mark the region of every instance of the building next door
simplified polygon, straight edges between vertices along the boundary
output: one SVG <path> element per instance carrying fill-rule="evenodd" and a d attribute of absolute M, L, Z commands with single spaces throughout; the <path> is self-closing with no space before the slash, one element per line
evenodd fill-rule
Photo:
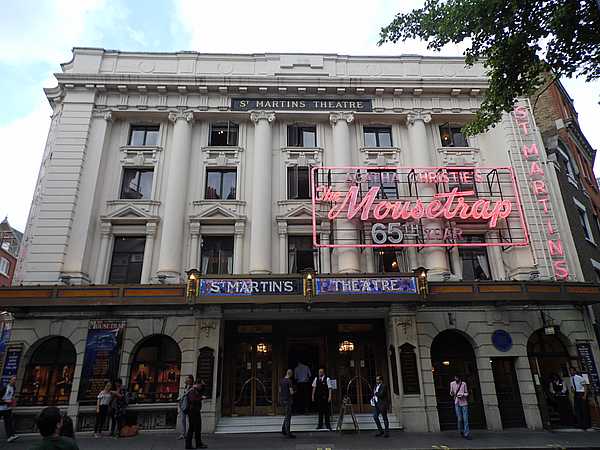
<path fill-rule="evenodd" d="M 470 343 L 460 332 L 453 330 L 445 330 L 436 336 L 431 346 L 432 369 L 436 394 L 437 406 L 441 430 L 451 430 L 456 429 L 457 421 L 454 410 L 454 401 L 450 396 L 450 384 L 455 375 L 460 375 L 466 382 L 469 394 L 469 415 L 471 428 L 482 429 L 486 428 L 486 423 L 478 374 L 474 351 Z"/>
<path fill-rule="evenodd" d="M 228 377 L 225 393 L 224 412 L 234 416 L 275 415 L 273 375 L 274 371 L 273 362 L 273 350 L 271 340 L 260 336 L 240 337 L 240 341 L 236 343 L 232 356 L 227 363 L 227 371 L 232 375 Z"/>
<path fill-rule="evenodd" d="M 494 381 L 497 396 L 500 415 L 503 428 L 522 428 L 526 427 L 525 419 L 523 410 L 518 381 L 515 369 L 514 358 L 505 357 L 499 358 L 492 358 L 491 362 Z"/>

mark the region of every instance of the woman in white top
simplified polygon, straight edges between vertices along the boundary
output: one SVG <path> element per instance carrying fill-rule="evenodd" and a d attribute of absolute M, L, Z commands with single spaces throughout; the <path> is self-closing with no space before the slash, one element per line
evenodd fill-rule
<path fill-rule="evenodd" d="M 112 400 L 112 395 L 113 387 L 111 382 L 107 382 L 103 390 L 99 393 L 97 398 L 96 415 L 95 432 L 94 436 L 99 437 L 104 426 L 105 422 L 109 415 L 109 406 Z"/>

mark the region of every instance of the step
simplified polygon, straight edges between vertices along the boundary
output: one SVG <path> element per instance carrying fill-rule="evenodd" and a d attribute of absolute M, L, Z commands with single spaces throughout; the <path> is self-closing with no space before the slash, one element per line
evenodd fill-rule
<path fill-rule="evenodd" d="M 219 418 L 216 426 L 215 433 L 220 434 L 255 433 L 259 433 L 280 432 L 284 416 L 247 416 L 243 417 L 225 417 Z M 292 417 L 291 428 L 293 432 L 310 431 L 314 431 L 318 423 L 318 415 L 299 415 Z M 376 426 L 374 422 L 371 414 L 355 414 L 360 430 L 375 430 Z M 390 425 L 390 429 L 402 429 L 395 414 L 389 414 L 388 417 Z M 342 430 L 354 430 L 350 415 L 345 415 Z M 337 416 L 331 416 L 331 424 L 334 430 L 337 422 Z"/>

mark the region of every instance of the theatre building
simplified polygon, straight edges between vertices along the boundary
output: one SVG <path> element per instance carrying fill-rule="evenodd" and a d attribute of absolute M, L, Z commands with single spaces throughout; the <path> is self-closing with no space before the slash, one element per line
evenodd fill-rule
<path fill-rule="evenodd" d="M 592 327 L 591 306 L 600 299 L 600 285 L 584 277 L 555 172 L 548 169 L 547 154 L 527 100 L 519 101 L 495 128 L 475 137 L 464 137 L 460 128 L 476 113 L 488 84 L 482 66 L 466 68 L 462 59 L 418 56 L 364 57 L 329 54 L 264 54 L 134 53 L 79 47 L 57 75 L 57 87 L 45 90 L 53 115 L 13 287 L 0 289 L 0 307 L 13 315 L 2 376 L 18 375 L 17 429 L 33 430 L 33 417 L 44 405 L 58 405 L 76 420 L 78 431 L 93 428 L 95 397 L 107 379 L 122 378 L 132 395 L 130 407 L 144 429 L 174 428 L 177 421 L 177 398 L 189 373 L 206 382 L 208 399 L 203 406 L 204 428 L 215 432 L 279 431 L 282 411 L 278 399 L 278 380 L 301 361 L 313 375 L 323 366 L 332 380 L 334 424 L 343 398 L 348 396 L 362 429 L 372 426 L 368 415 L 375 376 L 381 373 L 391 390 L 391 427 L 423 432 L 455 428 L 448 388 L 454 374 L 464 375 L 468 383 L 473 428 L 497 430 L 516 427 L 533 429 L 573 427 L 572 407 L 559 408 L 549 391 L 551 376 L 559 376 L 569 387 L 568 366 L 582 368 L 595 393 L 600 387 L 596 365 L 598 350 Z M 317 423 L 306 385 L 300 386 L 292 429 L 313 429 Z M 589 400 L 597 422 L 596 395 Z"/>

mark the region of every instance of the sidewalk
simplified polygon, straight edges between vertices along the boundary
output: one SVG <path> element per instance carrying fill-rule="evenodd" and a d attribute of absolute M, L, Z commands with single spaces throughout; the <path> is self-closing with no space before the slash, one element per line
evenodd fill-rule
<path fill-rule="evenodd" d="M 429 433 L 410 433 L 394 432 L 389 439 L 373 437 L 373 432 L 363 432 L 359 435 L 322 432 L 297 433 L 297 439 L 284 439 L 281 435 L 272 433 L 267 434 L 205 435 L 205 442 L 210 449 L 231 450 L 354 450 L 440 449 L 540 449 L 547 450 L 552 448 L 569 449 L 600 449 L 600 432 L 587 431 L 554 432 L 518 430 L 501 432 L 475 431 L 472 441 L 468 441 L 456 436 L 455 432 Z M 80 450 L 184 450 L 184 442 L 176 439 L 176 433 L 145 432 L 135 438 L 117 439 L 105 437 L 96 439 L 88 435 L 80 435 L 77 440 Z M 0 445 L 0 449 L 15 450 L 27 450 L 40 438 L 31 436 L 24 436 L 10 444 L 3 441 Z"/>

